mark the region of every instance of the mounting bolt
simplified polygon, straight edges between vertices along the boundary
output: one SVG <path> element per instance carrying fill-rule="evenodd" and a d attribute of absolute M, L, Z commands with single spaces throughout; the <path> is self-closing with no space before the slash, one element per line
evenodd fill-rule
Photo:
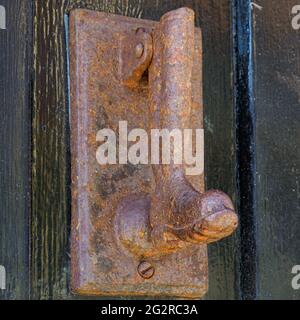
<path fill-rule="evenodd" d="M 144 50 L 144 45 L 141 43 L 140 43 L 136 45 L 135 50 L 135 54 L 136 58 L 141 58 L 143 54 Z"/>
<path fill-rule="evenodd" d="M 139 264 L 138 269 L 137 269 L 140 276 L 145 279 L 150 279 L 154 274 L 155 270 L 153 266 L 148 262 L 147 262 L 144 261 Z"/>

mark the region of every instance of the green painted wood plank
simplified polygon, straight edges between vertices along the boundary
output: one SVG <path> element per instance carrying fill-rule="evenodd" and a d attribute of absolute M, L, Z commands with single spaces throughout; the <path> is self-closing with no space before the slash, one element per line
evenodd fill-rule
<path fill-rule="evenodd" d="M 0 121 L 0 264 L 6 269 L 6 290 L 0 290 L 0 299 L 24 299 L 29 297 L 29 248 L 28 244 L 29 228 L 29 217 L 30 159 L 30 85 L 29 70 L 31 62 L 31 2 L 19 0 L 13 1 L 0 1 L 6 12 L 6 29 L 0 29 L 0 107 L 1 114 Z"/>

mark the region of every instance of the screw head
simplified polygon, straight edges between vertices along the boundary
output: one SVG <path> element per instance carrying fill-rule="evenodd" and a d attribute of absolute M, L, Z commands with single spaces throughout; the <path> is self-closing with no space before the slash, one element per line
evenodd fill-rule
<path fill-rule="evenodd" d="M 149 279 L 154 275 L 155 271 L 155 269 L 151 263 L 144 261 L 140 263 L 137 270 L 139 275 L 143 278 L 145 279 Z"/>
<path fill-rule="evenodd" d="M 136 58 L 141 58 L 143 54 L 144 50 L 144 45 L 141 43 L 140 43 L 136 45 L 135 50 L 135 54 Z"/>

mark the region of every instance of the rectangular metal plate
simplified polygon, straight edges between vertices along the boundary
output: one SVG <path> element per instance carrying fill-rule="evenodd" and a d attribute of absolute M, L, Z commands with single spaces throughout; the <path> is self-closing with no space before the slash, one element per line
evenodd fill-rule
<path fill-rule="evenodd" d="M 151 279 L 145 280 L 138 275 L 137 268 L 140 261 L 123 250 L 116 237 L 113 220 L 119 201 L 128 195 L 136 194 L 150 194 L 154 189 L 154 180 L 150 165 L 141 165 L 121 164 L 100 166 L 96 159 L 96 151 L 100 144 L 96 140 L 97 131 L 106 127 L 118 132 L 119 121 L 128 120 L 128 131 L 134 128 L 148 128 L 148 97 L 147 78 L 143 80 L 137 89 L 127 89 L 119 80 L 121 46 L 127 45 L 121 40 L 140 28 L 151 31 L 156 22 L 85 10 L 73 10 L 70 16 L 70 55 L 71 105 L 72 216 L 72 289 L 74 293 L 86 295 L 120 296 L 124 295 L 139 296 L 164 296 L 194 298 L 200 297 L 207 291 L 207 254 L 206 245 L 191 246 L 187 250 L 171 254 L 159 260 L 152 262 L 155 267 L 155 274 Z M 190 128 L 203 128 L 202 81 L 202 43 L 200 30 L 196 29 L 196 50 L 193 77 L 193 107 Z M 204 176 L 190 176 L 190 181 L 198 191 L 204 192 Z"/>

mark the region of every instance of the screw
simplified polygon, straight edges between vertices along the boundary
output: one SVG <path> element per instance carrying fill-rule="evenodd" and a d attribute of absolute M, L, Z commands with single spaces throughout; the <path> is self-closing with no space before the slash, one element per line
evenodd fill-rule
<path fill-rule="evenodd" d="M 144 51 L 144 47 L 142 43 L 140 43 L 136 45 L 135 50 L 135 54 L 136 58 L 138 58 L 142 57 Z"/>
<path fill-rule="evenodd" d="M 150 279 L 154 274 L 155 270 L 153 266 L 148 262 L 147 262 L 144 261 L 139 264 L 138 269 L 137 269 L 140 276 L 145 279 Z"/>

